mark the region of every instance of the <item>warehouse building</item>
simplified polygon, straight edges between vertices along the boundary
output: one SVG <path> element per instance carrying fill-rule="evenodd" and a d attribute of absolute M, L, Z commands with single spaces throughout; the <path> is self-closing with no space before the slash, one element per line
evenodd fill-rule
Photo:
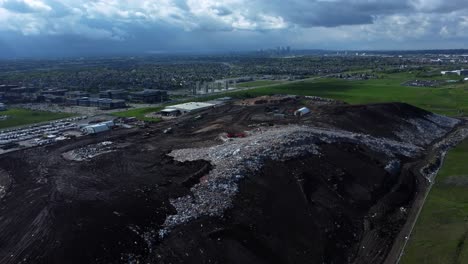
<path fill-rule="evenodd" d="M 64 95 L 68 98 L 77 98 L 88 97 L 91 95 L 87 92 L 81 91 L 71 91 L 69 92 L 68 92 Z"/>
<path fill-rule="evenodd" d="M 125 100 L 118 100 L 103 98 L 95 98 L 84 97 L 80 98 L 70 98 L 66 100 L 69 105 L 73 105 L 89 107 L 97 107 L 103 109 L 112 109 L 125 108 L 126 104 Z"/>
<path fill-rule="evenodd" d="M 113 89 L 115 90 L 111 90 L 101 91 L 99 94 L 99 98 L 116 99 L 123 100 L 127 99 L 128 95 L 128 92 L 124 90 L 118 89 Z"/>
<path fill-rule="evenodd" d="M 136 102 L 145 103 L 159 103 L 165 101 L 169 100 L 168 99 L 167 91 L 148 89 L 144 89 L 146 90 L 131 93 L 129 97 L 132 101 Z"/>
<path fill-rule="evenodd" d="M 175 109 L 176 110 L 177 110 L 182 114 L 190 113 L 210 108 L 215 106 L 216 105 L 211 103 L 197 102 L 188 102 L 190 103 L 179 104 L 166 107 L 167 108 L 160 112 L 165 113 L 169 113 L 169 109 L 173 114 Z M 165 110 L 167 110 L 166 112 L 162 112 Z"/>
<path fill-rule="evenodd" d="M 455 75 L 464 76 L 468 76 L 468 69 L 461 69 L 461 70 L 445 71 L 441 71 L 441 74 L 444 75 Z"/>
<path fill-rule="evenodd" d="M 43 91 L 42 90 L 41 95 L 46 95 L 61 96 L 65 96 L 65 94 L 69 91 L 66 89 L 48 89 Z"/>
<path fill-rule="evenodd" d="M 126 103 L 125 100 L 109 99 L 100 99 L 100 101 L 98 103 L 98 107 L 102 109 L 113 109 L 124 108 L 126 107 Z"/>
<path fill-rule="evenodd" d="M 84 127 L 81 129 L 83 133 L 88 134 L 96 134 L 108 131 L 115 125 L 113 121 L 108 121 L 100 123 L 89 125 Z"/>
<path fill-rule="evenodd" d="M 165 108 L 167 109 L 164 109 L 160 112 L 161 116 L 166 117 L 176 117 L 180 115 L 181 115 L 181 111 L 176 109 L 171 109 Z"/>

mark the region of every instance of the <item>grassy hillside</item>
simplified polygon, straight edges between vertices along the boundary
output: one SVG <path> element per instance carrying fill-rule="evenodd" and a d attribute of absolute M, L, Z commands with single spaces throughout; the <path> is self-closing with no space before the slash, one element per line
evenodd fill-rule
<path fill-rule="evenodd" d="M 323 79 L 312 81 L 306 81 L 249 90 L 230 93 L 230 96 L 240 97 L 247 96 L 256 96 L 270 94 L 283 94 L 312 95 L 332 98 L 345 101 L 349 103 L 356 104 L 384 102 L 405 102 L 428 110 L 434 112 L 447 115 L 468 114 L 468 85 L 464 84 L 453 85 L 454 89 L 450 86 L 446 86 L 439 88 L 413 87 L 402 86 L 401 83 L 417 78 L 408 74 L 393 74 L 391 75 L 385 75 L 382 79 L 378 79 L 362 81 L 353 81 L 337 79 Z"/>
<path fill-rule="evenodd" d="M 436 178 L 436 182 L 431 191 L 420 215 L 401 262 L 403 264 L 415 264 L 468 263 L 468 150 L 468 140 L 466 140 L 456 148 L 449 152 L 443 167 Z"/>
<path fill-rule="evenodd" d="M 264 86 L 281 83 L 283 81 L 265 80 L 259 80 L 257 81 L 253 81 L 249 82 L 239 83 L 236 85 L 239 87 L 247 88 L 248 87 L 253 87 Z"/>
<path fill-rule="evenodd" d="M 149 108 L 144 108 L 132 109 L 127 111 L 117 112 L 112 114 L 112 115 L 120 117 L 135 117 L 139 119 L 139 120 L 148 121 L 158 121 L 157 119 L 151 118 L 146 117 L 144 116 L 150 113 L 159 111 L 165 107 L 151 107 Z"/>
<path fill-rule="evenodd" d="M 204 101 L 226 96 L 238 98 L 252 97 L 264 95 L 279 94 L 310 95 L 325 97 L 341 100 L 353 104 L 358 104 L 388 102 L 403 102 L 411 104 L 436 113 L 452 116 L 464 115 L 468 115 L 468 84 L 464 83 L 459 83 L 447 85 L 437 88 L 415 87 L 402 86 L 401 84 L 409 80 L 422 79 L 443 79 L 447 77 L 428 78 L 418 77 L 414 74 L 404 73 L 396 74 L 384 74 L 378 79 L 356 81 L 337 79 L 324 79 L 308 80 L 261 87 L 248 90 L 229 92 L 195 99 L 199 101 Z M 141 109 L 118 113 L 117 115 L 142 117 L 141 112 L 148 113 L 152 111 L 158 111 L 150 107 L 148 111 Z"/>

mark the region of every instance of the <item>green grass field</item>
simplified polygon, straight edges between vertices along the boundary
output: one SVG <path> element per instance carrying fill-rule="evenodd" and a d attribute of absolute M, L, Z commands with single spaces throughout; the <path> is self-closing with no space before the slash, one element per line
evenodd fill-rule
<path fill-rule="evenodd" d="M 283 82 L 283 81 L 265 80 L 260 80 L 256 81 L 252 81 L 250 82 L 238 83 L 237 85 L 238 87 L 247 88 L 254 87 L 265 86 L 269 85 L 276 84 Z"/>
<path fill-rule="evenodd" d="M 416 77 L 410 74 L 391 74 L 385 76 L 381 79 L 377 79 L 362 81 L 352 81 L 336 79 L 322 79 L 292 83 L 268 87 L 263 87 L 246 91 L 240 91 L 227 94 L 228 96 L 239 97 L 256 96 L 272 94 L 281 94 L 312 95 L 331 98 L 341 100 L 353 104 L 377 103 L 382 102 L 405 102 L 430 111 L 451 116 L 468 113 L 468 84 L 457 85 L 453 88 L 446 87 L 438 88 L 412 87 L 403 86 L 400 84 L 408 80 L 416 79 Z"/>
<path fill-rule="evenodd" d="M 420 215 L 401 262 L 403 264 L 433 264 L 452 263 L 457 264 L 468 263 L 468 243 L 467 239 L 468 231 L 468 140 L 465 140 L 462 144 L 450 151 L 442 168 L 437 177 Z"/>
<path fill-rule="evenodd" d="M 9 109 L 6 111 L 0 111 L 0 115 L 6 115 L 10 117 L 5 120 L 0 120 L 0 129 L 19 126 L 48 121 L 69 117 L 74 115 L 70 114 L 64 113 L 56 113 L 40 111 L 36 111 L 21 109 L 13 108 L 15 109 Z"/>
<path fill-rule="evenodd" d="M 142 108 L 132 109 L 127 111 L 117 112 L 112 114 L 112 115 L 120 117 L 135 117 L 143 121 L 160 121 L 157 119 L 144 116 L 150 113 L 159 111 L 163 109 L 165 107 L 150 107 L 148 108 Z"/>
<path fill-rule="evenodd" d="M 420 79 L 438 79 L 436 78 L 428 78 L 416 77 L 416 74 L 404 73 L 398 73 L 396 74 L 382 74 L 380 79 L 376 79 L 361 81 L 353 81 L 337 79 L 323 79 L 307 80 L 276 85 L 254 88 L 249 90 L 229 92 L 196 99 L 198 101 L 204 101 L 226 96 L 237 98 L 255 97 L 256 96 L 276 94 L 313 95 L 341 100 L 353 104 L 379 103 L 386 102 L 405 102 L 427 110 L 433 112 L 450 116 L 468 115 L 468 83 L 462 83 L 452 84 L 437 88 L 414 87 L 402 86 L 401 84 L 409 80 Z M 154 111 L 152 107 L 147 110 L 140 109 L 117 113 L 117 115 L 142 117 L 147 113 Z M 143 115 L 139 114 L 143 111 Z"/>

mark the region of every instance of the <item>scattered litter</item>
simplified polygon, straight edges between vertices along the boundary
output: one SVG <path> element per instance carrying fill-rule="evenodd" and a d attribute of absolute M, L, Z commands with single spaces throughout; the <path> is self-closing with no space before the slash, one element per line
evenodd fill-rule
<path fill-rule="evenodd" d="M 62 154 L 63 157 L 68 160 L 78 161 L 82 161 L 89 160 L 97 156 L 114 151 L 115 149 L 113 145 L 113 142 L 109 141 L 105 141 L 100 143 L 92 145 L 88 145 L 88 146 L 73 150 Z"/>

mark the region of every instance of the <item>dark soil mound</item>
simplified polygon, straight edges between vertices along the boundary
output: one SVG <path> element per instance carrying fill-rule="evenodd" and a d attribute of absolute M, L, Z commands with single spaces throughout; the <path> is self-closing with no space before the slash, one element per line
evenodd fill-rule
<path fill-rule="evenodd" d="M 116 130 L 111 133 L 7 154 L 0 157 L 0 171 L 3 178 L 8 175 L 8 188 L 5 196 L 0 202 L 0 263 L 138 263 L 270 263 L 378 263 L 382 262 L 406 218 L 404 209 L 410 207 L 417 184 L 417 176 L 402 168 L 421 157 L 392 156 L 361 144 L 317 142 L 320 146 L 320 154 L 294 158 L 284 161 L 267 161 L 258 172 L 240 181 L 232 207 L 220 217 L 206 215 L 175 227 L 163 240 L 158 233 L 167 217 L 177 213 L 171 201 L 179 197 L 193 195 L 191 188 L 204 181 L 213 169 L 212 164 L 203 160 L 179 162 L 166 155 L 174 149 L 206 147 L 221 144 L 220 133 L 241 133 L 252 130 L 258 133 L 276 126 L 299 125 L 316 126 L 369 134 L 375 137 L 385 137 L 411 144 L 398 134 L 403 130 L 405 136 L 422 137 L 420 130 L 426 128 L 406 120 L 417 119 L 426 124 L 428 112 L 403 104 L 383 104 L 363 106 L 310 106 L 312 113 L 299 119 L 291 113 L 303 105 L 298 101 L 265 106 L 225 106 L 204 111 L 201 119 L 187 116 L 139 130 Z M 113 141 L 114 150 L 84 161 L 67 160 L 62 157 L 63 153 L 93 145 L 104 141 Z M 396 159 L 402 164 L 391 171 L 386 168 L 392 159 Z M 434 127 L 445 133 L 452 129 L 435 123 Z M 171 135 L 161 132 L 168 127 L 174 128 Z"/>

